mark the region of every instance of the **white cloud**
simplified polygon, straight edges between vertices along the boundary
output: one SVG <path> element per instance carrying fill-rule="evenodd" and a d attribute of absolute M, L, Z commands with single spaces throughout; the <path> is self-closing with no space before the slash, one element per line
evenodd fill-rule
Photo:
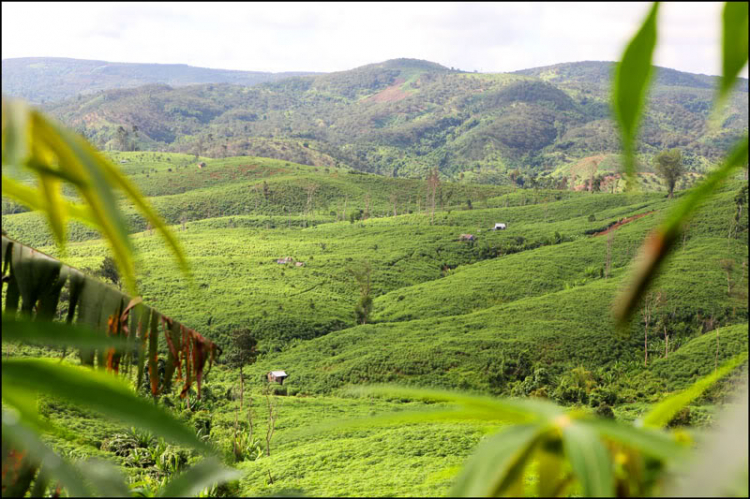
<path fill-rule="evenodd" d="M 207 67 L 264 71 L 337 71 L 398 57 L 420 58 L 467 70 L 510 71 L 560 62 L 617 59 L 648 10 L 650 3 L 216 3 L 2 3 L 2 57 L 57 56 L 125 62 L 181 63 Z M 655 55 L 657 64 L 686 71 L 713 74 L 719 73 L 720 3 L 663 3 L 660 14 L 660 45 Z"/>

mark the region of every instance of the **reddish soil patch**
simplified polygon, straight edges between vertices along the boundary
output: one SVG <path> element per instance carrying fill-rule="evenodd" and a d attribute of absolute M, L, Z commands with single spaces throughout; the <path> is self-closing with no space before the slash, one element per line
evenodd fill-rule
<path fill-rule="evenodd" d="M 400 87 L 406 81 L 402 78 L 399 78 L 394 81 L 394 84 L 386 88 L 380 92 L 372 96 L 367 99 L 368 102 L 376 102 L 381 103 L 398 101 L 408 97 L 409 94 L 403 91 Z"/>
<path fill-rule="evenodd" d="M 621 220 L 607 229 L 603 231 L 593 234 L 594 237 L 604 235 L 615 230 L 621 226 L 635 220 L 646 216 L 651 214 L 656 211 L 652 211 L 646 213 L 635 215 Z"/>

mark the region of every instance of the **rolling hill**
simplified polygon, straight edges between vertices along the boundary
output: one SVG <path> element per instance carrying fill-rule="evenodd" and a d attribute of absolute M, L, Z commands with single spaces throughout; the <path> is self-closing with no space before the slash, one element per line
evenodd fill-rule
<path fill-rule="evenodd" d="M 144 149 L 172 151 L 219 157 L 243 155 L 263 156 L 316 165 L 345 165 L 359 170 L 392 176 L 423 177 L 428 169 L 438 167 L 445 177 L 458 179 L 469 174 L 473 182 L 506 183 L 508 171 L 518 168 L 528 177 L 558 171 L 592 156 L 619 154 L 619 143 L 609 110 L 608 81 L 612 62 L 571 63 L 508 74 L 465 73 L 422 60 L 397 59 L 336 73 L 282 79 L 250 87 L 230 84 L 206 84 L 174 88 L 164 85 L 105 91 L 74 100 L 48 104 L 47 110 L 104 148 L 120 150 Z M 717 78 L 658 68 L 641 136 L 640 161 L 647 170 L 654 155 L 665 148 L 680 147 L 689 169 L 700 173 L 713 166 L 727 146 L 748 129 L 747 79 L 741 81 L 718 127 L 709 126 L 709 111 Z M 609 162 L 611 172 L 617 172 L 617 159 Z"/>
<path fill-rule="evenodd" d="M 728 237 L 746 181 L 731 178 L 690 221 L 687 231 L 653 287 L 663 295 L 648 336 L 648 364 L 644 366 L 644 323 L 638 314 L 625 334 L 616 335 L 609 308 L 629 273 L 629 266 L 643 239 L 689 191 L 680 188 L 673 200 L 655 189 L 617 193 L 441 182 L 433 219 L 424 180 L 385 177 L 332 166 L 312 166 L 259 157 L 201 158 L 201 169 L 192 155 L 154 152 L 109 153 L 175 230 L 193 268 L 193 285 L 188 284 L 160 239 L 131 211 L 127 211 L 137 255 L 138 283 L 144 300 L 228 348 L 232 331 L 247 327 L 258 340 L 258 363 L 245 367 L 244 428 L 253 420 L 249 453 L 236 458 L 239 371 L 222 356 L 203 383 L 203 398 L 188 407 L 175 388 L 157 403 L 172 408 L 182 421 L 209 437 L 223 456 L 247 474 L 228 491 L 229 495 L 400 496 L 446 494 L 473 448 L 503 423 L 494 420 L 405 423 L 392 420 L 381 425 L 334 428 L 333 423 L 424 409 L 450 409 L 441 403 L 425 404 L 400 398 L 380 399 L 351 392 L 349 386 L 381 382 L 508 396 L 547 398 L 588 412 L 607 408 L 618 419 L 633 420 L 668 394 L 684 388 L 748 346 L 747 309 L 748 213 L 742 208 L 735 237 Z M 38 400 L 39 412 L 52 422 L 75 429 L 75 438 L 51 437 L 49 444 L 65 455 L 103 458 L 117 464 L 132 481 L 141 481 L 160 459 L 136 461 L 122 442 L 131 442 L 136 432 L 49 396 Z M 4 202 L 2 225 L 7 234 L 51 254 L 60 254 L 39 214 L 10 210 Z M 110 252 L 105 243 L 87 228 L 73 223 L 64 261 L 92 273 Z M 734 380 L 728 379 L 691 404 L 688 420 L 695 426 L 706 425 Z M 356 324 L 354 309 L 361 291 L 350 270 L 370 264 L 373 311 L 366 324 Z M 268 426 L 265 416 L 269 399 L 276 401 L 279 417 L 269 456 L 258 457 Z M 267 398 L 260 382 L 271 369 L 285 369 L 290 377 Z M 5 344 L 3 354 L 61 357 L 59 351 Z M 188 451 L 165 445 L 161 454 L 188 460 Z M 538 473 L 532 471 L 526 479 L 527 495 L 534 493 Z M 507 230 L 491 231 L 498 220 L 507 224 Z M 279 264 L 285 256 L 305 265 Z M 474 240 L 461 240 L 461 234 L 473 234 Z"/>

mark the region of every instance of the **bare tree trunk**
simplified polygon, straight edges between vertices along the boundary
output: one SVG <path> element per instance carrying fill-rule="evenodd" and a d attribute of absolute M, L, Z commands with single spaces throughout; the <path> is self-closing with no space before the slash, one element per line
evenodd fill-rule
<path fill-rule="evenodd" d="M 665 359 L 668 358 L 669 349 L 668 346 L 669 337 L 666 326 L 664 327 L 665 341 Z"/>

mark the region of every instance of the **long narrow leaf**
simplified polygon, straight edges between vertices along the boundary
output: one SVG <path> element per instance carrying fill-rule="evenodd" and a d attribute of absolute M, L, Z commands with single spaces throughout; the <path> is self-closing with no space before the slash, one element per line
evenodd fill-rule
<path fill-rule="evenodd" d="M 125 348 L 127 343 L 123 338 L 107 336 L 96 332 L 85 326 L 54 322 L 43 322 L 14 317 L 3 313 L 2 320 L 2 342 L 12 341 L 41 346 L 62 347 L 102 349 L 107 348 Z"/>
<path fill-rule="evenodd" d="M 731 373 L 748 359 L 748 353 L 744 352 L 737 355 L 726 362 L 718 369 L 710 375 L 704 377 L 697 381 L 688 388 L 668 398 L 656 405 L 643 419 L 643 426 L 648 427 L 659 428 L 665 427 L 680 410 L 688 405 L 712 386 L 721 379 Z"/>
<path fill-rule="evenodd" d="M 663 225 L 652 233 L 641 248 L 639 256 L 630 283 L 615 301 L 614 315 L 620 327 L 626 324 L 661 264 L 679 237 L 683 223 L 713 194 L 720 183 L 731 175 L 735 169 L 747 164 L 748 160 L 748 138 L 746 135 L 724 162 L 720 168 L 714 171 L 700 184 L 681 200 L 679 204 L 671 211 Z"/>
<path fill-rule="evenodd" d="M 540 440 L 542 426 L 537 424 L 530 425 L 515 425 L 491 437 L 481 444 L 477 450 L 467 463 L 450 493 L 451 496 L 472 497 L 493 497 L 501 494 L 511 485 L 518 474 L 528 462 L 536 443 Z"/>
<path fill-rule="evenodd" d="M 666 462 L 680 458 L 686 455 L 686 448 L 675 440 L 672 436 L 664 432 L 649 428 L 636 428 L 630 425 L 620 423 L 599 418 L 585 421 L 587 425 L 595 429 L 599 434 L 619 443 L 639 451 L 645 454 Z"/>
<path fill-rule="evenodd" d="M 217 484 L 238 479 L 243 475 L 239 471 L 223 466 L 219 460 L 215 458 L 209 458 L 204 460 L 170 480 L 161 492 L 159 496 L 168 497 L 190 497 L 195 496 L 202 490 Z"/>
<path fill-rule="evenodd" d="M 622 57 L 616 68 L 614 80 L 613 105 L 615 115 L 619 124 L 625 158 L 625 172 L 627 176 L 629 187 L 633 187 L 635 172 L 635 145 L 641 118 L 645 104 L 647 91 L 652 76 L 652 58 L 657 39 L 657 18 L 659 3 L 655 1 L 640 29 L 628 44 Z"/>
<path fill-rule="evenodd" d="M 44 211 L 47 205 L 45 204 L 38 191 L 17 181 L 6 176 L 2 176 L 2 194 L 23 204 L 36 211 Z M 74 218 L 83 222 L 90 226 L 97 227 L 97 221 L 93 216 L 89 208 L 85 205 L 72 203 L 65 201 L 64 206 L 65 212 Z"/>
<path fill-rule="evenodd" d="M 78 470 L 51 450 L 37 437 L 36 433 L 24 425 L 12 411 L 3 410 L 2 419 L 2 438 L 17 448 L 24 449 L 39 462 L 49 475 L 59 481 L 71 496 L 88 497 L 92 495 L 91 491 Z"/>
<path fill-rule="evenodd" d="M 721 103 L 725 101 L 732 89 L 740 72 L 748 60 L 748 2 L 726 2 L 723 10 L 722 21 L 723 26 L 722 33 L 722 74 L 719 92 L 718 102 Z"/>
<path fill-rule="evenodd" d="M 104 372 L 75 367 L 51 361 L 39 359 L 7 359 L 2 362 L 2 385 L 7 384 L 45 394 L 61 397 L 75 403 L 80 404 L 129 424 L 146 429 L 168 440 L 204 451 L 211 450 L 208 446 L 199 440 L 193 433 L 168 413 L 146 400 L 137 397 L 127 385 L 113 376 Z"/>
<path fill-rule="evenodd" d="M 564 449 L 573 470 L 582 486 L 584 496 L 595 497 L 610 497 L 614 495 L 614 476 L 612 464 L 609 453 L 601 441 L 597 433 L 583 423 L 575 421 L 562 428 Z"/>

